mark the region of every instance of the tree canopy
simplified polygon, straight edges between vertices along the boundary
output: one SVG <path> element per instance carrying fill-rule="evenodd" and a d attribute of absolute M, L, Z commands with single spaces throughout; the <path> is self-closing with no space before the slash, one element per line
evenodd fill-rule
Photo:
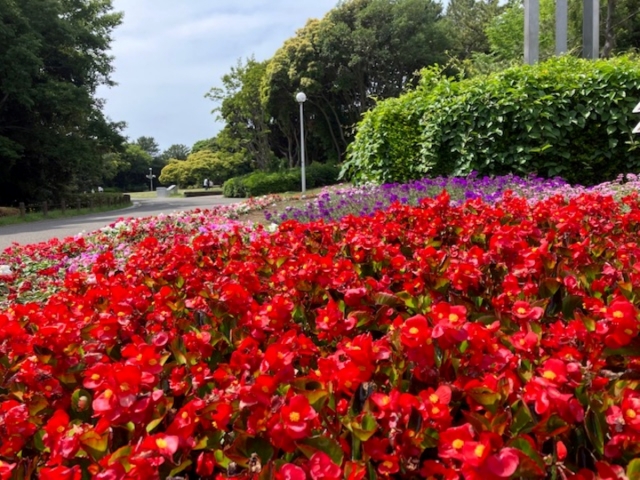
<path fill-rule="evenodd" d="M 122 150 L 124 124 L 110 121 L 102 112 L 103 102 L 94 95 L 99 85 L 111 85 L 112 59 L 109 53 L 112 30 L 121 23 L 122 14 L 114 12 L 111 0 L 0 0 L 0 117 L 0 202 L 6 204 L 37 199 L 54 198 L 65 190 L 86 188 L 97 183 L 108 159 L 107 154 Z"/>

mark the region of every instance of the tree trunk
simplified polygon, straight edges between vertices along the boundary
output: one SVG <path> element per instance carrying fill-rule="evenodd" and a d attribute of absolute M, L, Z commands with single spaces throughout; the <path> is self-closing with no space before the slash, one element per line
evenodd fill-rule
<path fill-rule="evenodd" d="M 317 103 L 310 100 L 308 101 L 316 106 L 323 115 L 328 126 L 330 135 L 332 139 L 333 144 L 336 150 L 339 163 L 342 158 L 342 153 L 341 148 L 333 130 L 330 118 L 324 109 Z M 340 125 L 339 126 L 340 129 Z"/>

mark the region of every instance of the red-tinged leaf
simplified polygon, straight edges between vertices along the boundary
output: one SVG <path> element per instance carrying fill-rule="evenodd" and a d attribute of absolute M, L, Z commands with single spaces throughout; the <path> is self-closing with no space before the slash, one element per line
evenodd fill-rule
<path fill-rule="evenodd" d="M 517 450 L 519 458 L 519 463 L 516 476 L 523 476 L 527 477 L 531 476 L 536 477 L 544 477 L 546 469 L 545 463 L 543 459 L 530 441 L 525 437 L 520 436 L 513 439 L 507 445 Z"/>
<path fill-rule="evenodd" d="M 487 387 L 479 386 L 481 387 L 475 387 L 468 390 L 466 392 L 471 398 L 479 404 L 485 407 L 494 414 L 497 411 L 501 396 L 499 393 L 493 391 Z"/>
<path fill-rule="evenodd" d="M 380 292 L 373 295 L 373 299 L 376 305 L 381 305 L 391 307 L 400 306 L 404 304 L 401 299 L 395 295 L 383 292 Z"/>
<path fill-rule="evenodd" d="M 350 429 L 353 433 L 355 437 L 359 439 L 360 441 L 365 442 L 371 438 L 375 432 L 377 430 L 378 426 L 374 418 L 371 415 L 367 414 L 363 416 L 361 424 L 354 420 L 350 423 Z"/>
<path fill-rule="evenodd" d="M 182 463 L 172 470 L 170 471 L 169 476 L 170 477 L 174 477 L 178 474 L 182 472 L 186 469 L 191 466 L 193 462 L 189 459 L 186 460 L 182 462 Z"/>
<path fill-rule="evenodd" d="M 554 278 L 547 278 L 541 282 L 539 288 L 539 292 L 540 298 L 550 298 L 557 292 L 561 285 L 561 282 L 560 282 Z"/>
<path fill-rule="evenodd" d="M 341 465 L 344 458 L 344 453 L 339 443 L 337 443 L 334 439 L 323 436 L 317 436 L 302 440 L 296 444 L 297 446 L 308 459 L 317 451 L 321 451 L 328 455 L 335 464 Z"/>
<path fill-rule="evenodd" d="M 582 306 L 584 300 L 582 296 L 572 295 L 567 295 L 562 301 L 562 310 L 563 314 L 566 319 L 574 319 L 574 312 L 577 308 Z"/>
<path fill-rule="evenodd" d="M 611 348 L 605 348 L 603 352 L 604 357 L 614 356 L 633 357 L 640 356 L 640 345 L 631 345 L 629 346 L 623 347 L 615 349 Z"/>
<path fill-rule="evenodd" d="M 220 447 L 220 443 L 224 435 L 224 431 L 217 431 L 215 432 L 206 434 L 206 435 L 198 440 L 193 450 L 201 450 L 205 449 L 208 450 L 213 450 L 218 447 Z"/>
<path fill-rule="evenodd" d="M 90 430 L 81 435 L 80 440 L 84 450 L 95 460 L 97 461 L 106 455 L 109 445 L 109 434 L 107 433 L 100 435 L 92 430 Z"/>

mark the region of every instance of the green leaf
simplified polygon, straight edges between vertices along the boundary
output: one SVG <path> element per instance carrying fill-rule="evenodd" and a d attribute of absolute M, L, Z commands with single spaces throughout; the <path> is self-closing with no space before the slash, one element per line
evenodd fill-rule
<path fill-rule="evenodd" d="M 193 464 L 193 462 L 189 459 L 188 459 L 184 461 L 179 465 L 169 472 L 169 477 L 174 477 L 179 473 L 183 471 Z"/>
<path fill-rule="evenodd" d="M 90 430 L 81 435 L 80 442 L 86 452 L 95 460 L 99 460 L 105 456 L 107 452 L 109 444 L 109 434 L 107 433 L 100 435 L 92 430 Z"/>
<path fill-rule="evenodd" d="M 218 449 L 214 451 L 214 456 L 216 463 L 225 469 L 228 467 L 231 461 L 230 460 L 221 449 Z"/>
<path fill-rule="evenodd" d="M 630 461 L 627 467 L 626 474 L 629 480 L 640 480 L 640 459 L 637 458 Z"/>
<path fill-rule="evenodd" d="M 493 413 L 497 412 L 498 407 L 498 403 L 501 399 L 500 393 L 494 392 L 490 388 L 481 386 L 472 388 L 465 392 L 475 401 L 486 408 Z"/>
<path fill-rule="evenodd" d="M 535 424 L 532 414 L 526 403 L 522 401 L 519 401 L 511 407 L 514 412 L 510 430 L 513 435 L 517 435 L 523 433 L 528 433 Z"/>
<path fill-rule="evenodd" d="M 317 451 L 321 451 L 328 455 L 336 465 L 341 465 L 343 461 L 344 455 L 342 448 L 338 442 L 331 438 L 323 436 L 317 436 L 302 440 L 295 445 L 303 452 L 303 454 L 309 458 Z"/>
<path fill-rule="evenodd" d="M 605 439 L 605 432 L 607 432 L 607 424 L 603 414 L 590 409 L 586 414 L 585 423 L 585 431 L 589 440 L 599 455 L 603 455 Z"/>
<path fill-rule="evenodd" d="M 365 414 L 362 419 L 361 424 L 354 420 L 350 423 L 350 429 L 352 432 L 360 441 L 365 442 L 369 440 L 377 430 L 378 426 L 374 418 L 370 414 Z"/>
<path fill-rule="evenodd" d="M 509 442 L 508 446 L 516 449 L 523 453 L 524 455 L 520 457 L 520 462 L 518 469 L 514 478 L 530 475 L 544 477 L 546 466 L 544 461 L 538 452 L 529 441 L 522 437 L 516 437 Z"/>
<path fill-rule="evenodd" d="M 574 319 L 574 311 L 583 304 L 583 299 L 581 296 L 571 295 L 567 295 L 562 301 L 562 310 L 563 314 L 566 319 Z"/>
<path fill-rule="evenodd" d="M 378 293 L 374 294 L 373 299 L 376 305 L 381 305 L 391 307 L 400 306 L 404 304 L 401 299 L 395 295 L 383 292 Z"/>

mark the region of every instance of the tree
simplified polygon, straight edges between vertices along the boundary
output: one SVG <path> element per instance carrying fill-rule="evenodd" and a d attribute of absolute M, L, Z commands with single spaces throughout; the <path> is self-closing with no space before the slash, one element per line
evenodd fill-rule
<path fill-rule="evenodd" d="M 94 180 L 101 167 L 105 153 L 121 151 L 124 140 L 120 133 L 122 124 L 112 122 L 102 114 L 102 101 L 94 97 L 99 85 L 113 85 L 110 79 L 112 58 L 108 55 L 112 30 L 121 23 L 122 14 L 112 12 L 111 0 L 0 0 L 0 127 L 0 202 L 7 203 L 57 197 L 65 190 L 81 189 Z"/>
<path fill-rule="evenodd" d="M 219 104 L 213 111 L 218 113 L 220 119 L 226 122 L 225 128 L 230 136 L 238 140 L 238 148 L 244 150 L 258 169 L 267 169 L 273 160 L 273 155 L 269 141 L 269 117 L 260 100 L 260 88 L 266 70 L 267 62 L 258 62 L 253 58 L 248 58 L 244 64 L 239 60 L 236 66 L 232 68 L 230 73 L 223 76 L 222 80 L 223 88 L 215 87 L 205 96 Z"/>
<path fill-rule="evenodd" d="M 160 156 L 160 147 L 156 141 L 153 137 L 141 136 L 134 143 L 136 144 L 143 150 L 152 158 L 156 158 Z"/>
<path fill-rule="evenodd" d="M 207 178 L 215 184 L 221 184 L 229 178 L 246 172 L 246 166 L 244 158 L 240 155 L 225 154 L 224 152 L 213 152 L 204 148 L 196 153 L 190 154 L 185 161 L 172 160 L 163 168 L 159 179 L 162 184 L 178 184 L 179 187 L 200 186 L 203 179 Z"/>
<path fill-rule="evenodd" d="M 451 37 L 451 49 L 450 54 L 458 60 L 465 60 L 478 53 L 485 54 L 490 52 L 489 40 L 486 33 L 486 29 L 490 22 L 500 14 L 503 9 L 499 4 L 498 0 L 449 0 L 445 16 L 446 28 Z"/>
<path fill-rule="evenodd" d="M 215 137 L 212 138 L 200 140 L 194 143 L 194 144 L 191 149 L 191 153 L 195 153 L 201 150 L 205 149 L 214 151 L 214 147 Z"/>
<path fill-rule="evenodd" d="M 449 45 L 442 20 L 442 8 L 438 3 L 428 0 L 351 0 L 342 2 L 321 20 L 311 20 L 278 50 L 267 67 L 262 88 L 262 100 L 271 116 L 273 125 L 279 128 L 279 136 L 271 143 L 281 152 L 286 152 L 290 165 L 296 156 L 297 144 L 295 129 L 298 105 L 292 100 L 295 92 L 301 90 L 306 93 L 305 116 L 309 134 L 308 143 L 316 161 L 341 161 L 347 146 L 351 140 L 353 127 L 365 111 L 372 107 L 377 99 L 395 96 L 417 80 L 415 73 L 421 68 L 446 60 L 445 52 Z"/>
<path fill-rule="evenodd" d="M 148 185 L 148 181 L 146 177 L 149 173 L 149 167 L 152 167 L 153 158 L 137 143 L 127 144 L 123 152 L 119 154 L 117 159 L 110 159 L 117 164 L 117 173 L 107 185 L 115 187 L 125 191 L 137 191 L 146 190 Z"/>
<path fill-rule="evenodd" d="M 180 144 L 174 144 L 164 151 L 161 156 L 167 163 L 170 159 L 185 160 L 190 153 L 190 149 L 186 145 Z"/>

